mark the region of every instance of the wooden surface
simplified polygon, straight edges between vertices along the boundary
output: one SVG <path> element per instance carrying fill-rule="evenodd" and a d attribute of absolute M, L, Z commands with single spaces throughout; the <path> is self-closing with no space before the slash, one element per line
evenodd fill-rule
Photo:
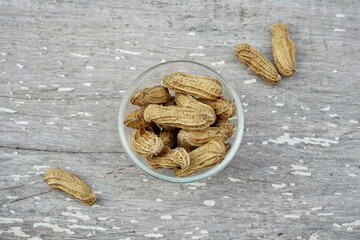
<path fill-rule="evenodd" d="M 145 239 L 149 238 L 174 239 L 360 239 L 360 132 L 359 100 L 360 94 L 360 1 L 253 1 L 249 0 L 239 1 L 68 1 L 56 0 L 52 1 L 1 1 L 0 9 L 0 239 Z M 177 59 L 193 60 L 217 69 L 230 82 L 242 99 L 245 111 L 246 129 L 241 147 L 228 167 L 211 179 L 191 184 L 171 184 L 152 178 L 133 165 L 120 144 L 117 127 L 118 108 L 123 95 L 134 78 L 150 67 L 163 61 Z M 250 42 L 272 60 L 269 26 L 279 20 L 289 24 L 291 36 L 296 43 L 298 71 L 294 77 L 286 78 L 277 86 L 273 87 L 266 84 L 235 58 L 234 53 L 237 43 Z M 43 181 L 43 172 L 50 167 L 60 167 L 74 172 L 91 184 L 100 198 L 95 206 L 87 207 L 57 191 L 52 191 Z"/>

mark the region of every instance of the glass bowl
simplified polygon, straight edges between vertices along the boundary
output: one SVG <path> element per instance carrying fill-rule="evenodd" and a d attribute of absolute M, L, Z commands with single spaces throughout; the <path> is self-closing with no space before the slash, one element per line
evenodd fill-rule
<path fill-rule="evenodd" d="M 149 175 L 165 181 L 177 183 L 186 183 L 200 180 L 214 175 L 226 167 L 233 158 L 239 147 L 242 139 L 244 128 L 244 116 L 241 102 L 236 92 L 222 76 L 207 66 L 194 62 L 180 60 L 182 61 L 171 61 L 159 64 L 150 68 L 135 79 L 123 97 L 120 107 L 118 122 L 119 133 L 121 142 L 126 152 L 135 164 Z M 229 120 L 235 125 L 234 135 L 225 142 L 231 143 L 231 147 L 224 159 L 220 164 L 207 168 L 201 171 L 185 177 L 178 177 L 174 175 L 172 170 L 164 169 L 152 169 L 147 163 L 145 158 L 137 154 L 131 147 L 131 139 L 134 129 L 127 127 L 123 124 L 124 120 L 129 113 L 139 108 L 139 107 L 131 104 L 129 100 L 134 93 L 141 89 L 157 85 L 163 85 L 162 78 L 174 72 L 182 72 L 194 75 L 198 75 L 214 77 L 221 82 L 223 90 L 222 95 L 226 96 L 229 99 L 235 101 L 236 109 L 236 115 Z M 170 91 L 171 95 L 174 95 L 174 92 Z"/>

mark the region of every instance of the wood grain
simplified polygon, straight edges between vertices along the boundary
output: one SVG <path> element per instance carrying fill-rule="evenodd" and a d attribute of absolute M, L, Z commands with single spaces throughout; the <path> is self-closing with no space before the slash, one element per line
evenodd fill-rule
<path fill-rule="evenodd" d="M 358 239 L 360 234 L 360 179 L 359 148 L 360 142 L 359 123 L 360 63 L 359 2 L 354 0 L 340 1 L 252 1 L 248 0 L 178 1 L 30 1 L 1 1 L 0 6 L 0 225 L 0 239 L 83 239 L 89 237 L 97 239 L 141 239 L 154 237 L 171 239 Z M 232 162 L 220 173 L 205 181 L 189 185 L 167 183 L 147 176 L 131 162 L 118 140 L 117 118 L 120 101 L 132 80 L 148 68 L 163 61 L 176 59 L 194 60 L 220 71 L 241 96 L 245 110 L 246 128 L 242 145 Z M 249 43 L 260 50 L 272 61 L 270 25 L 279 20 L 289 24 L 290 35 L 297 45 L 297 72 L 292 78 L 284 78 L 277 87 L 268 86 L 235 57 L 235 48 L 240 43 Z M 51 167 L 63 168 L 82 176 L 100 198 L 93 207 L 85 207 L 58 191 L 50 191 L 42 179 L 44 170 Z"/>

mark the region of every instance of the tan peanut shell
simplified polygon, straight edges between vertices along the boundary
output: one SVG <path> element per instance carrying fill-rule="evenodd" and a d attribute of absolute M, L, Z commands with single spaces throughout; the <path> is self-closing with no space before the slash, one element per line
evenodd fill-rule
<path fill-rule="evenodd" d="M 47 170 L 44 174 L 44 180 L 48 185 L 52 187 L 63 191 L 73 196 L 83 203 L 89 205 L 93 205 L 96 201 L 96 195 L 92 191 L 90 187 L 82 180 L 78 177 L 66 171 L 60 169 L 54 168 L 56 169 L 51 169 Z"/>
<path fill-rule="evenodd" d="M 227 138 L 227 132 L 222 129 L 219 127 L 209 127 L 209 128 L 202 130 L 191 131 L 187 130 L 180 130 L 177 136 L 178 141 L 178 145 L 181 147 L 198 147 L 207 143 L 213 140 L 216 141 L 225 141 Z"/>
<path fill-rule="evenodd" d="M 164 144 L 164 146 L 166 146 L 172 149 L 173 148 L 175 148 L 177 143 L 177 132 L 175 131 L 161 131 L 159 135 L 159 136 L 162 140 Z"/>
<path fill-rule="evenodd" d="M 216 119 L 216 117 L 214 109 L 212 107 L 197 100 L 193 97 L 191 95 L 180 93 L 176 93 L 175 98 L 176 105 L 180 107 L 184 107 L 191 108 L 209 117 L 209 122 L 214 123 Z"/>
<path fill-rule="evenodd" d="M 222 91 L 222 87 L 220 82 L 214 78 L 202 76 L 196 76 L 179 72 L 177 72 L 169 75 L 164 78 L 163 82 L 168 89 L 178 92 L 192 95 L 197 96 L 204 98 L 211 99 L 216 98 L 220 96 Z"/>
<path fill-rule="evenodd" d="M 131 141 L 131 145 L 134 151 L 138 153 L 139 155 L 146 156 L 156 155 L 156 154 L 160 153 L 163 148 L 164 145 L 162 139 L 157 136 L 154 132 L 148 131 L 145 129 L 136 129 L 134 133 L 133 134 Z"/>
<path fill-rule="evenodd" d="M 278 83 L 281 79 L 281 77 L 278 73 L 276 69 L 270 61 L 258 50 L 253 47 L 249 44 L 242 44 L 237 47 L 237 51 L 236 54 L 239 59 L 252 69 L 255 73 L 261 77 L 268 83 L 273 85 Z"/>
<path fill-rule="evenodd" d="M 199 147 L 189 153 L 190 161 L 190 165 L 187 167 L 182 169 L 178 168 L 174 168 L 174 175 L 181 177 L 190 175 L 207 167 L 212 166 L 221 162 L 224 158 L 226 154 L 226 148 L 225 144 L 221 141 L 211 141 L 206 144 Z"/>
<path fill-rule="evenodd" d="M 130 102 L 135 105 L 142 107 L 144 107 L 150 104 L 157 104 L 166 103 L 170 97 L 169 91 L 166 87 L 159 85 L 157 85 L 153 87 L 145 88 L 137 92 L 131 97 Z"/>
<path fill-rule="evenodd" d="M 275 64 L 279 72 L 284 76 L 289 76 L 293 75 L 296 71 L 295 54 L 296 47 L 294 42 L 290 38 L 287 25 L 282 23 L 278 23 L 273 25 L 272 25 L 270 30 L 272 34 L 272 47 Z"/>
<path fill-rule="evenodd" d="M 181 169 L 188 167 L 190 164 L 190 160 L 189 155 L 186 151 L 186 150 L 182 148 L 178 148 L 172 149 L 165 147 L 163 151 L 157 156 L 151 156 L 147 158 L 147 161 L 150 166 L 154 168 L 175 168 L 177 167 Z"/>
<path fill-rule="evenodd" d="M 236 112 L 236 108 L 233 101 L 228 100 L 226 97 L 222 96 L 220 98 L 214 99 L 200 99 L 200 101 L 208 105 L 214 109 L 215 110 L 215 114 L 221 119 L 226 119 L 230 118 L 234 116 Z"/>
<path fill-rule="evenodd" d="M 227 135 L 227 138 L 230 138 L 233 134 L 235 127 L 228 119 L 218 119 L 212 126 L 214 127 L 218 127 L 222 129 Z"/>
<path fill-rule="evenodd" d="M 193 130 L 205 129 L 211 125 L 211 123 L 206 115 L 202 114 L 195 110 L 190 108 L 184 108 L 176 106 L 163 106 L 152 104 L 145 108 L 144 115 L 144 119 L 149 122 L 152 121 L 159 124 L 172 127 Z"/>
<path fill-rule="evenodd" d="M 150 127 L 153 123 L 145 121 L 143 114 L 145 108 L 141 108 L 132 112 L 128 115 L 124 121 L 124 124 L 128 127 L 135 128 L 133 129 L 138 129 L 143 128 Z"/>

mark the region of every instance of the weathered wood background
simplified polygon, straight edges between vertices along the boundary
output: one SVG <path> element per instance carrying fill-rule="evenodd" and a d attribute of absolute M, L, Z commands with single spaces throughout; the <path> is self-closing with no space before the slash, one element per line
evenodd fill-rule
<path fill-rule="evenodd" d="M 254 1 L 250 0 L 176 1 L 0 1 L 0 239 L 141 239 L 148 238 L 181 239 L 360 239 L 360 102 L 360 1 Z M 118 107 L 124 93 L 134 78 L 148 68 L 161 62 L 176 59 L 193 60 L 212 67 L 228 79 L 241 97 L 245 109 L 246 129 L 241 147 L 233 161 L 219 174 L 205 181 L 183 185 L 166 183 L 148 176 L 132 164 L 119 142 L 117 126 Z M 291 35 L 297 45 L 298 72 L 294 77 L 286 78 L 276 87 L 269 86 L 237 60 L 234 54 L 237 43 L 250 42 L 272 59 L 269 26 L 278 20 L 289 24 Z M 53 191 L 43 183 L 43 173 L 49 167 L 67 168 L 90 182 L 100 199 L 94 207 L 87 207 L 57 191 Z"/>

